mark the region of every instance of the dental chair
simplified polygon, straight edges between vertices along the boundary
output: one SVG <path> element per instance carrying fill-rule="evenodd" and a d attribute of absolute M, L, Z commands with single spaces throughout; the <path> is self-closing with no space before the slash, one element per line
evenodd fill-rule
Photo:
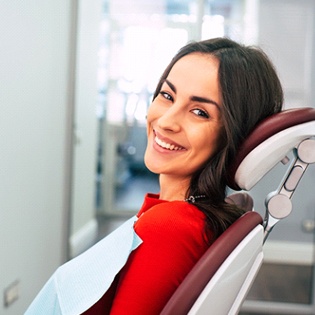
<path fill-rule="evenodd" d="M 243 192 L 236 192 L 228 197 L 227 202 L 234 202 L 248 211 L 228 228 L 211 246 L 197 263 L 175 292 L 162 311 L 160 315 L 233 315 L 238 313 L 255 278 L 263 261 L 263 244 L 275 225 L 290 214 L 292 210 L 291 198 L 309 164 L 315 163 L 315 108 L 300 108 L 282 111 L 262 121 L 244 142 L 230 170 L 229 187 L 237 191 L 243 190 Z M 270 171 L 279 162 L 289 165 L 277 190 L 269 194 L 266 198 L 266 214 L 264 218 L 253 210 L 253 202 L 251 198 L 245 191 L 250 191 L 262 177 Z M 290 164 L 287 156 L 293 151 L 293 158 Z"/>

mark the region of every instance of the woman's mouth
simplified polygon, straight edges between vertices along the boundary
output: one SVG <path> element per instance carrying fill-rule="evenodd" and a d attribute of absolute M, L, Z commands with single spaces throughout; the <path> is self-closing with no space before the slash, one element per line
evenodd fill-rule
<path fill-rule="evenodd" d="M 155 139 L 154 139 L 157 144 L 161 147 L 168 150 L 173 151 L 183 150 L 186 148 L 177 145 L 175 144 L 168 143 L 160 139 L 156 136 L 155 135 Z"/>

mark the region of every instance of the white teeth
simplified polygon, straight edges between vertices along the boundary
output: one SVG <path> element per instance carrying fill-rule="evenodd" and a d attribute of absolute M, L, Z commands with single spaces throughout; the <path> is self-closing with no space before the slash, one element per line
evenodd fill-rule
<path fill-rule="evenodd" d="M 166 149 L 171 150 L 182 150 L 183 148 L 173 145 L 175 144 L 170 144 L 163 141 L 156 136 L 155 138 L 155 142 L 160 146 Z"/>

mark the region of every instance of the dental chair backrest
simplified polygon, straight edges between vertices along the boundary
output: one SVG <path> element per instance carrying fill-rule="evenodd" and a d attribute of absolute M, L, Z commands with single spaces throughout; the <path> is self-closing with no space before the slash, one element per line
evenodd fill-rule
<path fill-rule="evenodd" d="M 162 311 L 161 315 L 204 315 L 208 314 L 225 315 L 233 315 L 238 313 L 245 298 L 258 272 L 263 260 L 263 243 L 276 223 L 290 214 L 292 207 L 291 198 L 308 165 L 315 162 L 315 109 L 309 108 L 301 108 L 287 110 L 269 117 L 259 124 L 242 145 L 236 158 L 230 170 L 229 186 L 235 190 L 249 190 L 267 173 L 279 162 L 288 163 L 287 155 L 293 151 L 294 158 L 277 190 L 269 194 L 266 199 L 266 213 L 264 221 L 258 213 L 251 211 L 253 204 L 250 196 L 243 192 L 235 193 L 228 197 L 227 202 L 234 202 L 248 211 L 225 231 L 210 247 L 194 267 L 177 289 Z"/>

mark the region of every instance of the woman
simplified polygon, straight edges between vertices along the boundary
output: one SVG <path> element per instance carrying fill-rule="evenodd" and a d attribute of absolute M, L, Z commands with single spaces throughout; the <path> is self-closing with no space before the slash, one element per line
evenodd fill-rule
<path fill-rule="evenodd" d="M 242 214 L 243 210 L 225 202 L 228 173 L 228 167 L 242 142 L 259 121 L 281 110 L 283 99 L 282 89 L 275 70 L 266 55 L 259 49 L 240 45 L 228 39 L 218 38 L 188 44 L 179 51 L 164 72 L 157 86 L 147 117 L 147 129 L 148 143 L 145 155 L 146 166 L 153 172 L 160 175 L 160 195 L 147 194 L 133 229 L 143 242 L 130 255 L 126 263 L 116 276 L 110 287 L 98 302 L 85 311 L 84 314 L 109 314 L 150 315 L 159 314 L 168 300 L 189 271 L 215 239 Z"/>

